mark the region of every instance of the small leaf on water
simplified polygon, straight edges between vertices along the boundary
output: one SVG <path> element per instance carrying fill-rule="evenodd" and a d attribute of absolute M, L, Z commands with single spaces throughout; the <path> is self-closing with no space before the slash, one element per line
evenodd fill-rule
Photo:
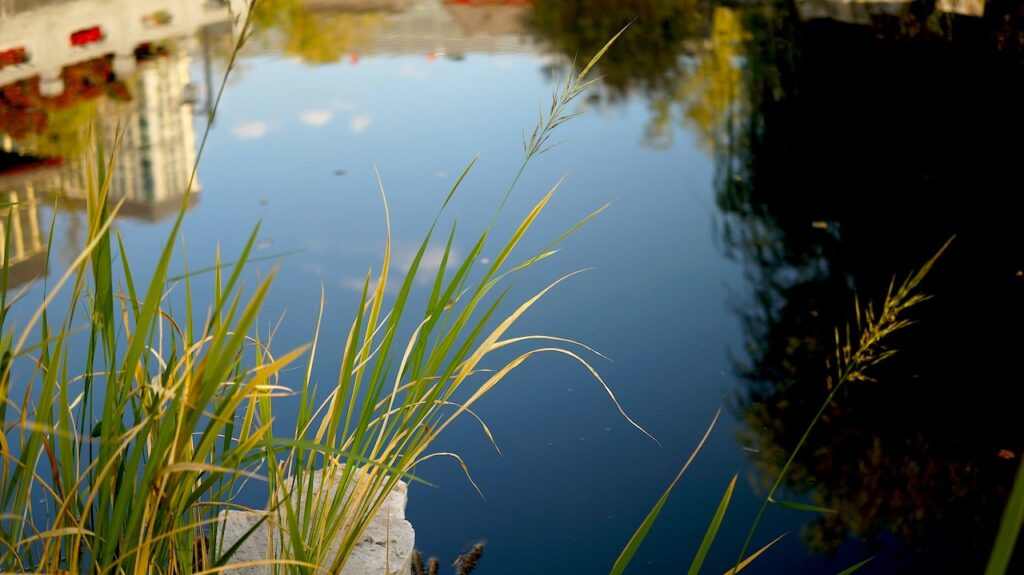
<path fill-rule="evenodd" d="M 836 513 L 835 510 L 830 509 L 809 504 L 802 503 L 784 500 L 769 499 L 770 502 L 783 507 L 795 510 L 808 512 L 821 513 Z"/>

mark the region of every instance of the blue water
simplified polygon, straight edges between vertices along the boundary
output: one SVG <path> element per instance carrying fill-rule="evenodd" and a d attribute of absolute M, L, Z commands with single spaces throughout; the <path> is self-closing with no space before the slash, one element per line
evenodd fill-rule
<path fill-rule="evenodd" d="M 523 317 L 512 335 L 548 334 L 582 341 L 612 359 L 588 356 L 626 410 L 660 445 L 630 426 L 589 372 L 564 357 L 538 356 L 510 376 L 475 409 L 497 438 L 498 454 L 472 418 L 454 425 L 434 447 L 463 457 L 484 498 L 474 490 L 455 461 L 439 457 L 415 471 L 434 486 L 413 485 L 407 514 L 416 529 L 418 549 L 447 561 L 482 540 L 487 546 L 478 574 L 605 573 L 720 409 L 722 417 L 699 457 L 678 485 L 628 572 L 675 573 L 687 568 L 729 479 L 738 474 L 736 493 L 705 572 L 731 568 L 767 485 L 821 400 L 833 328 L 850 318 L 854 291 L 868 299 L 927 258 L 952 234 L 959 236 L 929 289 L 938 296 L 922 313 L 924 329 L 897 342 L 909 351 L 878 379 L 841 396 L 786 485 L 787 497 L 838 508 L 828 517 L 773 507 L 756 533 L 754 548 L 787 534 L 748 569 L 753 573 L 834 573 L 868 556 L 877 557 L 863 572 L 970 572 L 980 569 L 1022 446 L 1012 427 L 1012 360 L 1021 338 L 994 336 L 1024 319 L 1018 176 L 1021 79 L 1020 11 L 994 2 L 978 13 L 934 13 L 911 3 L 892 13 L 843 11 L 841 3 L 759 5 L 740 10 L 713 3 L 654 0 L 637 5 L 638 21 L 610 54 L 605 78 L 571 106 L 582 114 L 558 128 L 551 140 L 560 144 L 532 161 L 495 226 L 494 238 L 506 237 L 537 200 L 564 177 L 557 193 L 512 259 L 526 259 L 606 202 L 611 206 L 562 245 L 560 252 L 517 277 L 508 299 L 519 302 L 568 272 L 587 269 L 553 291 Z M 227 83 L 198 168 L 199 200 L 188 212 L 181 234 L 192 270 L 212 264 L 217 250 L 231 262 L 259 222 L 253 263 L 242 276 L 248 286 L 278 269 L 259 324 L 266 333 L 285 315 L 273 342 L 278 353 L 310 341 L 323 290 L 324 321 L 313 379 L 324 388 L 336 380 L 342 344 L 367 270 L 380 265 L 385 235 L 384 207 L 374 170 L 379 170 L 390 212 L 395 265 L 401 275 L 462 168 L 478 158 L 441 223 L 459 223 L 453 253 L 460 262 L 492 217 L 523 158 L 523 142 L 574 54 L 590 52 L 629 18 L 600 3 L 540 1 L 516 8 L 445 6 L 438 0 L 386 3 L 392 11 L 366 11 L 342 0 L 327 10 L 302 12 L 324 28 L 296 50 L 297 31 L 280 22 L 260 26 Z M 126 74 L 103 72 L 104 95 L 81 98 L 106 107 L 119 80 L 132 89 L 129 117 L 144 118 L 149 139 L 137 168 L 152 174 L 137 205 L 157 205 L 152 178 L 185 165 L 160 162 L 197 148 L 209 121 L 203 111 L 220 84 L 231 25 L 221 16 L 189 31 Z M 150 270 L 174 219 L 169 212 L 117 222 L 137 277 Z M 63 272 L 82 242 L 84 215 L 72 207 L 58 209 L 48 277 L 25 282 L 32 302 Z M 3 131 L 10 136 L 2 178 L 20 174 L 17 157 L 47 158 L 17 123 L 34 112 L 5 91 Z M 15 5 L 0 23 L 0 51 L 20 41 L 28 22 L 54 2 Z M 24 67 L 0 67 L 0 81 L 25 82 Z M 270 2 L 269 9 L 293 16 L 303 3 Z M 1008 190 L 996 203 L 967 197 L 985 190 Z M 554 34 L 542 18 L 559 8 L 565 19 Z M 52 212 L 45 200 L 37 209 L 44 237 Z M 196 295 L 197 316 L 208 307 L 203 277 Z M 182 78 L 153 72 L 170 63 L 187 71 Z M 141 108 L 162 93 L 174 96 L 162 108 Z M 319 58 L 315 49 L 346 42 L 339 53 Z M 439 266 L 440 244 L 428 251 L 425 266 Z M 168 300 L 172 308 L 185 305 L 179 284 Z M 427 297 L 429 286 L 415 285 L 412 299 Z M 278 424 L 288 428 L 286 398 Z M 176 137 L 167 126 L 190 126 Z"/>
<path fill-rule="evenodd" d="M 522 298 L 566 272 L 594 268 L 554 291 L 521 322 L 515 334 L 552 334 L 584 341 L 615 361 L 593 360 L 625 409 L 663 443 L 660 447 L 628 425 L 590 374 L 566 358 L 538 358 L 489 395 L 477 410 L 495 435 L 503 455 L 498 455 L 473 421 L 467 418 L 438 443 L 437 450 L 460 453 L 487 500 L 480 499 L 453 460 L 434 460 L 417 471 L 439 488 L 413 487 L 408 514 L 417 529 L 419 548 L 442 557 L 486 539 L 488 571 L 496 573 L 562 571 L 586 573 L 608 568 L 632 530 L 677 471 L 734 384 L 727 352 L 740 346 L 739 326 L 728 310 L 727 294 L 741 282 L 737 266 L 722 258 L 716 246 L 711 161 L 681 129 L 671 149 L 653 149 L 640 145 L 648 112 L 639 97 L 607 110 L 590 110 L 555 134 L 564 143 L 539 157 L 512 196 L 499 236 L 563 175 L 567 177 L 520 253 L 536 253 L 573 223 L 609 201 L 612 207 L 567 242 L 560 254 L 524 275 L 512 293 Z M 229 87 L 201 169 L 203 201 L 190 216 L 186 236 L 193 245 L 236 245 L 246 224 L 262 218 L 261 238 L 274 242 L 270 250 L 303 250 L 284 259 L 265 315 L 288 309 L 287 327 L 278 342 L 284 347 L 308 339 L 321 284 L 326 288 L 328 326 L 320 340 L 338 348 L 366 268 L 380 261 L 384 217 L 372 167 L 380 169 L 391 209 L 396 251 L 409 259 L 444 194 L 472 156 L 480 158 L 457 197 L 454 213 L 464 234 L 454 250 L 465 255 L 522 161 L 521 132 L 552 88 L 536 57 L 472 55 L 459 62 L 387 57 L 319 67 L 281 59 L 258 58 L 237 84 Z M 709 517 L 715 504 L 703 490 L 717 491 L 744 462 L 725 422 L 715 435 L 708 453 L 680 489 L 661 527 L 682 541 L 698 541 L 703 527 L 688 518 Z M 660 550 L 652 537 L 651 552 L 636 560 L 666 570 L 678 551 Z M 247 122 L 265 122 L 270 128 L 264 137 L 241 141 L 232 131 Z M 302 124 L 302 115 L 312 110 L 331 110 L 331 122 L 317 128 Z M 334 378 L 337 360 L 324 359 L 316 375 L 322 383 Z M 364 131 L 352 131 L 353 118 L 372 118 Z M 281 78 L 302 77 L 301 96 Z M 230 228 L 214 226 L 226 212 L 232 214 Z M 422 70 L 423 78 L 402 75 L 408 68 Z"/>

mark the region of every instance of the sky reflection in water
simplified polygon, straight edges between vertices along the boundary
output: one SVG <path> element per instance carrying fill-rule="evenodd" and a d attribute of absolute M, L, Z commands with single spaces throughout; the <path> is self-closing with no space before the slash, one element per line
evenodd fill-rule
<path fill-rule="evenodd" d="M 513 297 L 526 295 L 570 270 L 594 268 L 554 292 L 523 321 L 520 334 L 547 333 L 585 341 L 615 360 L 596 364 L 627 410 L 663 443 L 659 448 L 627 425 L 585 371 L 560 359 L 539 358 L 479 406 L 505 454 L 499 457 L 470 419 L 451 430 L 437 449 L 461 453 L 487 498 L 481 501 L 453 462 L 433 460 L 417 471 L 440 488 L 413 487 L 409 510 L 422 551 L 447 558 L 482 538 L 489 542 L 481 573 L 604 573 L 720 405 L 729 415 L 680 487 L 635 561 L 637 573 L 665 573 L 689 562 L 728 478 L 739 470 L 741 487 L 708 565 L 725 570 L 733 560 L 758 498 L 821 398 L 832 328 L 848 318 L 854 290 L 868 297 L 922 261 L 952 233 L 960 237 L 930 288 L 941 302 L 923 311 L 926 326 L 899 343 L 909 351 L 879 374 L 880 384 L 848 392 L 788 484 L 797 496 L 840 510 L 826 519 L 773 509 L 759 535 L 794 531 L 756 565 L 755 572 L 832 572 L 875 553 L 874 571 L 926 571 L 940 565 L 973 569 L 984 555 L 1013 465 L 995 455 L 1003 448 L 1019 456 L 1021 446 L 1007 426 L 1014 414 L 994 408 L 1019 339 L 965 337 L 1021 324 L 1019 199 L 995 210 L 954 198 L 965 189 L 1020 189 L 1011 165 L 1019 155 L 1021 68 L 1020 12 L 994 2 L 982 13 L 971 2 L 932 11 L 917 5 L 767 4 L 740 10 L 693 0 L 647 0 L 634 7 L 605 2 L 538 2 L 506 7 L 398 0 L 390 2 L 268 2 L 258 15 L 256 34 L 227 88 L 198 172 L 200 191 L 183 228 L 191 268 L 212 264 L 215 245 L 230 259 L 262 220 L 252 280 L 276 263 L 282 268 L 264 311 L 269 326 L 288 311 L 275 342 L 282 350 L 310 339 L 322 285 L 326 300 L 323 352 L 314 377 L 323 385 L 335 379 L 337 351 L 365 272 L 379 262 L 385 225 L 373 167 L 379 168 L 390 204 L 399 272 L 463 166 L 480 155 L 445 224 L 458 220 L 457 256 L 490 220 L 522 157 L 521 138 L 574 54 L 589 55 L 627 20 L 638 18 L 601 67 L 605 78 L 579 106 L 586 113 L 559 129 L 561 144 L 532 163 L 496 231 L 498 237 L 564 174 L 567 178 L 521 253 L 525 258 L 606 201 L 613 206 L 513 287 Z M 145 270 L 163 240 L 202 132 L 206 110 L 230 48 L 231 21 L 222 5 L 178 1 L 192 15 L 144 29 L 130 56 L 104 45 L 73 52 L 31 50 L 37 61 L 0 67 L 6 150 L 1 180 L 20 199 L 13 274 L 25 282 L 42 268 L 52 195 L 61 195 L 49 273 L 64 269 L 84 235 L 80 210 L 82 130 L 92 113 L 129 118 L 116 195 L 129 198 L 120 226 L 131 259 Z M 92 2 L 11 2 L 0 25 L 1 51 L 32 40 L 23 24 L 67 3 L 86 12 Z M 957 389 L 967 378 L 993 382 L 966 397 Z"/>

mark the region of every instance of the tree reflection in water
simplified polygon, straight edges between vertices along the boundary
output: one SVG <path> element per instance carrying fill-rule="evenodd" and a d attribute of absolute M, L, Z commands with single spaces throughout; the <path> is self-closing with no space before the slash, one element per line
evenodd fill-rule
<path fill-rule="evenodd" d="M 789 475 L 787 488 L 837 512 L 810 521 L 803 537 L 812 550 L 832 553 L 851 538 L 864 538 L 872 548 L 895 543 L 907 551 L 927 545 L 926 554 L 909 558 L 908 570 L 928 569 L 929 561 L 942 561 L 941 568 L 977 571 L 987 554 L 1021 450 L 1015 362 L 1024 346 L 1024 241 L 1019 163 L 1024 127 L 1024 9 L 1014 2 L 989 2 L 982 17 L 937 10 L 938 3 L 849 4 L 840 2 L 766 3 L 733 7 L 692 1 L 562 2 L 539 0 L 531 13 L 532 28 L 569 57 L 593 53 L 621 26 L 636 16 L 632 29 L 602 63 L 602 73 L 613 92 L 642 91 L 651 101 L 650 144 L 668 145 L 675 124 L 692 130 L 716 163 L 716 191 L 724 249 L 745 267 L 751 292 L 735 301 L 749 345 L 734 361 L 744 383 L 734 405 L 744 423 L 741 444 L 756 450 L 757 482 L 767 488 L 825 396 L 827 362 L 834 352 L 834 328 L 852 318 L 854 296 L 879 300 L 892 278 L 919 264 L 953 234 L 958 238 L 924 288 L 937 296 L 916 312 L 921 324 L 896 337 L 897 355 L 875 371 L 877 382 L 853 384 L 829 410 Z M 973 5 L 949 6 L 968 13 Z"/>
<path fill-rule="evenodd" d="M 698 41 L 704 38 L 708 20 L 709 5 L 702 0 L 535 0 L 528 17 L 528 26 L 555 50 L 583 61 L 603 47 L 610 37 L 630 23 L 630 30 L 616 41 L 615 48 L 604 56 L 599 64 L 603 85 L 620 94 L 630 89 L 658 92 L 674 84 L 685 69 L 681 57 L 698 49 Z"/>
<path fill-rule="evenodd" d="M 1020 456 L 1015 360 L 1023 345 L 1024 295 L 1020 184 L 1016 163 L 1022 149 L 1018 135 L 1024 126 L 1024 80 L 1019 35 L 1006 34 L 1021 24 L 1019 8 L 990 4 L 984 18 L 961 17 L 914 4 L 894 15 L 871 15 L 868 25 L 817 19 L 802 22 L 793 6 L 773 5 L 745 11 L 744 92 L 750 114 L 741 121 L 736 146 L 718 150 L 718 189 L 726 249 L 745 265 L 751 287 L 750 298 L 737 306 L 750 342 L 736 365 L 746 383 L 735 404 L 746 425 L 740 441 L 760 452 L 755 458 L 760 483 L 770 483 L 825 395 L 826 363 L 834 350 L 834 328 L 851 318 L 853 297 L 880 299 L 892 276 L 908 270 L 954 233 L 958 239 L 926 288 L 937 297 L 918 312 L 921 324 L 900 335 L 897 355 L 876 370 L 876 382 L 852 385 L 829 411 L 790 473 L 787 486 L 838 512 L 818 518 L 803 531 L 806 542 L 815 550 L 833 552 L 851 535 L 879 544 L 893 534 L 906 549 L 939 542 L 928 555 L 943 559 L 943 568 L 978 569 L 987 554 L 1017 461 L 1003 459 Z"/>
<path fill-rule="evenodd" d="M 330 10 L 330 3 L 326 3 L 328 9 L 314 10 L 298 0 L 263 0 L 255 7 L 253 25 L 256 30 L 256 41 L 279 43 L 281 51 L 313 64 L 326 64 L 340 61 L 346 53 L 363 48 L 384 18 L 384 12 L 368 10 Z M 280 37 L 268 37 L 269 31 L 275 31 Z"/>

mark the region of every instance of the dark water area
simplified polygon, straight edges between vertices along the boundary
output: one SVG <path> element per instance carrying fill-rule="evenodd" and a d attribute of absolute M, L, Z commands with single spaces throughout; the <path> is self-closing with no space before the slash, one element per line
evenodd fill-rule
<path fill-rule="evenodd" d="M 528 364 L 486 398 L 478 410 L 503 450 L 499 456 L 472 419 L 453 427 L 435 448 L 461 454 L 486 498 L 480 498 L 455 462 L 436 458 L 416 471 L 436 487 L 412 486 L 408 511 L 422 552 L 449 560 L 481 539 L 488 543 L 477 573 L 605 573 L 721 407 L 723 420 L 673 494 L 628 573 L 678 573 L 688 566 L 730 477 L 738 473 L 736 494 L 706 565 L 708 573 L 729 570 L 768 488 L 827 395 L 836 331 L 854 320 L 854 300 L 880 302 L 894 277 L 898 283 L 954 238 L 921 288 L 932 297 L 909 313 L 915 323 L 888 341 L 899 352 L 838 393 L 784 481 L 785 498 L 835 510 L 822 515 L 771 506 L 753 541 L 755 549 L 786 533 L 743 573 L 834 573 L 871 556 L 861 573 L 977 573 L 983 570 L 1024 446 L 1020 423 L 1020 359 L 1024 353 L 1024 179 L 1024 5 L 1010 1 L 866 2 L 715 2 L 684 0 L 466 2 L 433 0 L 265 0 L 235 76 L 229 79 L 196 175 L 199 188 L 182 229 L 192 269 L 212 263 L 217 245 L 229 260 L 262 220 L 248 282 L 280 265 L 262 325 L 288 312 L 274 341 L 283 350 L 310 340 L 323 285 L 327 307 L 316 381 L 335 381 L 339 349 L 367 268 L 380 263 L 385 225 L 373 167 L 379 167 L 388 194 L 398 267 L 403 274 L 435 210 L 468 160 L 480 158 L 455 201 L 454 217 L 469 233 L 454 244 L 461 258 L 492 215 L 522 158 L 521 136 L 574 60 L 584 61 L 627 23 L 633 23 L 598 65 L 602 79 L 577 103 L 583 114 L 559 128 L 559 145 L 532 164 L 506 210 L 519 216 L 569 172 L 522 254 L 533 253 L 606 201 L 613 205 L 513 287 L 510 298 L 526 297 L 570 270 L 594 268 L 544 299 L 514 334 L 544 333 L 581 340 L 615 360 L 594 362 L 628 413 L 662 442 L 658 446 L 624 422 L 606 395 L 578 365 L 550 357 Z M 227 3 L 0 0 L 0 190 L 10 209 L 10 278 L 35 302 L 82 248 L 84 154 L 92 136 L 109 146 L 118 120 L 127 128 L 112 193 L 127 202 L 118 226 L 133 264 L 150 270 L 180 204 L 232 44 L 233 22 Z M 67 33 L 103 27 L 103 40 L 69 48 Z M 128 30 L 105 16 L 130 13 L 144 25 Z M 424 259 L 438 269 L 441 252 L 432 248 Z M 514 222 L 502 220 L 494 234 L 508 234 Z"/>

